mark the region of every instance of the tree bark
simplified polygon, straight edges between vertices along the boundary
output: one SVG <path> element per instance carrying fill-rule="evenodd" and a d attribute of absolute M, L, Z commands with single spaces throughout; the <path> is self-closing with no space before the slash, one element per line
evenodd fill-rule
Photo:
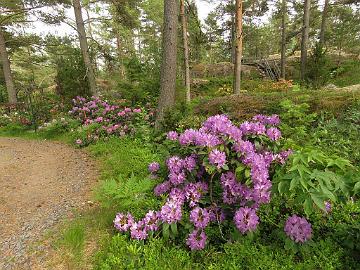
<path fill-rule="evenodd" d="M 176 75 L 177 34 L 178 16 L 178 0 L 164 0 L 164 25 L 162 47 L 163 47 L 160 80 L 160 94 L 159 101 L 156 118 L 155 127 L 158 131 L 161 127 L 161 122 L 164 118 L 164 114 L 165 110 L 174 105 L 175 101 Z"/>
<path fill-rule="evenodd" d="M 233 13 L 231 13 L 231 45 L 231 63 L 235 64 L 235 54 L 236 56 L 235 47 L 236 32 L 235 21 L 235 14 Z M 235 4 L 234 0 L 231 0 L 231 4 L 234 5 L 236 5 Z"/>
<path fill-rule="evenodd" d="M 189 56 L 189 52 L 188 39 L 187 32 L 188 34 L 187 27 L 187 22 L 185 13 L 185 9 L 184 0 L 180 0 L 180 11 L 182 27 L 183 40 L 184 54 L 185 77 L 186 95 L 186 101 L 189 102 L 191 101 L 191 80 L 190 75 Z"/>
<path fill-rule="evenodd" d="M 282 79 L 285 79 L 286 65 L 286 21 L 287 9 L 286 0 L 282 0 L 282 14 L 281 39 L 281 75 L 280 75 Z"/>
<path fill-rule="evenodd" d="M 320 27 L 319 44 L 322 49 L 325 43 L 325 39 L 326 21 L 328 12 L 329 4 L 329 0 L 325 0 L 324 7 L 322 14 L 321 29 Z"/>
<path fill-rule="evenodd" d="M 6 86 L 8 94 L 8 100 L 10 104 L 16 104 L 17 102 L 17 96 L 16 91 L 13 80 L 10 63 L 9 57 L 6 49 L 6 45 L 4 36 L 4 32 L 2 27 L 0 27 L 0 53 L 3 70 Z"/>
<path fill-rule="evenodd" d="M 241 84 L 241 71 L 242 49 L 243 33 L 242 28 L 242 17 L 243 13 L 242 0 L 236 0 L 236 16 L 235 20 L 236 24 L 236 38 L 235 53 L 234 74 L 234 79 L 233 90 L 234 94 L 240 94 Z"/>
<path fill-rule="evenodd" d="M 88 33 L 92 41 L 93 40 L 94 40 L 92 27 L 91 22 L 90 14 L 89 11 L 89 7 L 84 7 L 84 9 L 86 13 L 87 17 L 87 21 Z M 96 75 L 97 69 L 98 71 L 98 66 L 96 56 L 93 60 L 93 68 Z"/>
<path fill-rule="evenodd" d="M 158 131 L 161 127 L 161 122 L 163 119 L 165 110 L 171 106 L 175 103 L 176 74 L 177 46 L 177 34 L 178 12 L 178 0 L 164 0 L 164 23 L 162 47 L 163 47 L 162 58 L 161 70 L 160 83 L 160 94 L 157 112 L 155 127 Z"/>
<path fill-rule="evenodd" d="M 77 31 L 79 36 L 80 47 L 82 52 L 83 58 L 87 72 L 87 76 L 89 83 L 90 90 L 91 94 L 97 96 L 98 94 L 96 83 L 95 76 L 92 64 L 90 58 L 89 53 L 89 49 L 87 41 L 86 35 L 82 13 L 81 9 L 80 0 L 73 0 L 73 5 L 76 22 L 77 27 Z"/>
<path fill-rule="evenodd" d="M 301 50 L 301 78 L 302 82 L 305 78 L 306 70 L 307 54 L 307 51 L 309 35 L 309 29 L 310 9 L 310 0 L 305 0 L 304 5 L 303 25 L 302 33 Z"/>
<path fill-rule="evenodd" d="M 118 59 L 119 65 L 118 63 L 119 72 L 121 79 L 125 79 L 125 68 L 123 62 L 122 44 L 120 36 L 120 34 L 115 29 L 116 33 L 116 39 L 117 53 Z"/>

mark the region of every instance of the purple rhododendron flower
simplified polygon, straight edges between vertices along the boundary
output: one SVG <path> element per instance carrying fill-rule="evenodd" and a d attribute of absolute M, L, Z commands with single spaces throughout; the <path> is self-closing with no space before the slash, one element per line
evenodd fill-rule
<path fill-rule="evenodd" d="M 182 171 L 184 164 L 183 160 L 180 158 L 176 156 L 173 156 L 169 158 L 166 163 L 168 168 L 171 174 L 172 173 L 180 173 Z"/>
<path fill-rule="evenodd" d="M 145 230 L 148 231 L 154 231 L 158 230 L 159 214 L 160 213 L 150 210 L 145 216 L 143 220 L 142 220 L 145 225 Z"/>
<path fill-rule="evenodd" d="M 196 229 L 191 233 L 190 233 L 186 241 L 187 244 L 191 250 L 200 250 L 204 249 L 207 237 L 204 231 L 197 229 Z"/>
<path fill-rule="evenodd" d="M 214 147 L 222 143 L 222 142 L 216 135 L 210 134 L 203 132 L 195 132 L 194 135 L 194 144 L 198 146 L 209 147 Z"/>
<path fill-rule="evenodd" d="M 137 108 L 132 110 L 134 111 L 132 112 L 137 113 L 141 113 L 142 110 L 139 108 Z"/>
<path fill-rule="evenodd" d="M 235 151 L 242 154 L 246 154 L 251 153 L 255 151 L 255 146 L 249 141 L 240 141 L 236 143 L 233 148 L 234 148 Z"/>
<path fill-rule="evenodd" d="M 177 201 L 169 200 L 162 206 L 160 213 L 160 218 L 163 222 L 171 224 L 171 223 L 175 223 L 181 220 L 182 216 L 182 214 L 181 203 L 180 205 Z"/>
<path fill-rule="evenodd" d="M 226 161 L 226 155 L 225 153 L 220 151 L 216 149 L 215 149 L 211 151 L 209 155 L 209 160 L 210 164 L 214 165 L 219 169 L 225 165 Z"/>
<path fill-rule="evenodd" d="M 192 129 L 187 129 L 186 131 L 179 136 L 179 143 L 182 145 L 188 145 L 194 143 L 196 131 Z"/>
<path fill-rule="evenodd" d="M 149 164 L 148 168 L 149 172 L 153 174 L 157 172 L 160 168 L 160 164 L 157 162 L 153 162 Z"/>
<path fill-rule="evenodd" d="M 128 231 L 131 226 L 133 225 L 134 221 L 134 219 L 131 214 L 127 213 L 129 214 L 118 213 L 115 218 L 113 222 L 114 223 L 114 227 L 119 231 L 123 232 Z"/>
<path fill-rule="evenodd" d="M 171 183 L 169 181 L 165 181 L 165 182 L 159 184 L 154 188 L 154 192 L 156 196 L 160 196 L 160 195 L 164 194 L 169 191 L 171 187 Z"/>
<path fill-rule="evenodd" d="M 169 176 L 169 180 L 171 184 L 175 185 L 179 185 L 183 183 L 184 183 L 185 179 L 186 179 L 186 175 L 184 171 L 182 171 L 178 173 L 170 173 Z"/>
<path fill-rule="evenodd" d="M 170 141 L 174 141 L 178 140 L 179 135 L 178 134 L 176 131 L 171 131 L 167 133 L 167 139 L 172 140 Z"/>
<path fill-rule="evenodd" d="M 259 219 L 254 209 L 246 207 L 241 207 L 243 208 L 238 209 L 235 214 L 234 217 L 234 222 L 238 230 L 242 233 L 250 232 L 256 230 L 256 228 L 259 222 Z"/>
<path fill-rule="evenodd" d="M 185 199 L 185 195 L 183 191 L 179 188 L 174 188 L 170 191 L 169 195 L 169 199 L 181 205 L 184 203 Z"/>
<path fill-rule="evenodd" d="M 298 215 L 294 215 L 290 217 L 286 221 L 285 225 L 284 230 L 287 236 L 289 236 L 294 242 L 299 243 L 297 242 L 303 243 L 307 241 L 311 238 L 312 234 L 312 230 L 311 225 L 305 218 L 297 216 Z"/>
<path fill-rule="evenodd" d="M 199 207 L 195 207 L 190 213 L 190 220 L 194 225 L 197 228 L 204 228 L 208 225 L 210 221 L 210 217 L 209 212 L 205 209 Z"/>
<path fill-rule="evenodd" d="M 145 240 L 147 238 L 148 234 L 145 228 L 145 223 L 142 221 L 138 221 L 140 222 L 133 223 L 131 227 L 130 228 L 130 234 L 133 239 L 141 240 Z"/>
<path fill-rule="evenodd" d="M 266 132 L 267 135 L 271 140 L 276 141 L 281 138 L 281 133 L 279 129 L 272 127 L 273 128 L 269 128 Z"/>
<path fill-rule="evenodd" d="M 253 119 L 255 121 L 261 122 L 262 124 L 276 126 L 280 124 L 280 120 L 279 116 L 274 114 L 274 115 L 271 116 L 259 115 L 254 116 Z"/>
<path fill-rule="evenodd" d="M 202 194 L 199 190 L 197 185 L 192 183 L 190 183 L 186 185 L 184 189 L 185 197 L 189 202 L 189 206 L 192 207 L 196 206 L 197 204 L 200 200 L 202 196 Z"/>
<path fill-rule="evenodd" d="M 186 157 L 184 160 L 184 164 L 183 164 L 185 169 L 190 172 L 194 170 L 196 166 L 197 160 L 196 162 L 196 158 L 192 155 L 193 156 Z"/>

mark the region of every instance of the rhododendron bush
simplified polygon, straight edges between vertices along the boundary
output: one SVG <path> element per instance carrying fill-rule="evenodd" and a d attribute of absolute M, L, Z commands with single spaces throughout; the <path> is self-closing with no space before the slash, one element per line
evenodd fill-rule
<path fill-rule="evenodd" d="M 168 132 L 167 137 L 173 155 L 168 158 L 163 166 L 155 162 L 151 163 L 148 168 L 153 178 L 163 181 L 153 189 L 156 195 L 164 198 L 165 204 L 159 209 L 149 211 L 143 219 L 137 220 L 129 213 L 118 213 L 114 221 L 115 228 L 121 232 L 129 232 L 133 239 L 144 240 L 155 231 L 161 229 L 164 236 L 168 236 L 169 232 L 176 234 L 179 226 L 184 231 L 189 230 L 185 241 L 191 250 L 199 250 L 204 248 L 207 241 L 206 229 L 212 227 L 219 230 L 220 234 L 225 237 L 222 226 L 232 226 L 243 234 L 255 231 L 260 221 L 257 212 L 262 204 L 267 204 L 271 201 L 272 176 L 276 167 L 284 164 L 292 150 L 280 151 L 280 144 L 281 132 L 277 127 L 281 121 L 277 115 L 270 116 L 256 115 L 251 122 L 245 122 L 238 126 L 232 123 L 226 115 L 217 115 L 208 118 L 198 130 L 189 129 L 180 134 L 174 131 Z M 285 233 L 296 242 L 304 242 L 311 238 L 311 226 L 304 218 L 293 216 L 286 222 Z"/>
<path fill-rule="evenodd" d="M 153 114 L 152 112 L 149 113 L 141 108 L 135 108 L 123 107 L 116 105 L 112 105 L 98 97 L 93 97 L 88 100 L 82 97 L 76 97 L 73 101 L 73 109 L 68 113 L 81 122 L 83 126 L 95 125 L 95 129 L 89 132 L 87 140 L 90 141 L 96 140 L 100 137 L 113 135 L 118 136 L 122 136 L 135 133 L 136 127 L 145 123 L 150 124 L 152 120 Z M 75 143 L 79 145 L 84 144 L 84 141 L 79 138 Z"/>

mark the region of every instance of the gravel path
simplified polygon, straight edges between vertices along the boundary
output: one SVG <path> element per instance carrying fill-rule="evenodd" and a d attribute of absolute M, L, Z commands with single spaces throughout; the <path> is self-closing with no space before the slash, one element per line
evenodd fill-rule
<path fill-rule="evenodd" d="M 48 244 L 40 240 L 63 219 L 70 217 L 75 209 L 84 208 L 91 197 L 91 189 L 97 180 L 97 173 L 94 164 L 83 151 L 75 149 L 60 143 L 43 141 L 33 141 L 14 138 L 0 138 L 0 270 L 17 269 L 47 269 L 46 263 L 50 248 Z"/>

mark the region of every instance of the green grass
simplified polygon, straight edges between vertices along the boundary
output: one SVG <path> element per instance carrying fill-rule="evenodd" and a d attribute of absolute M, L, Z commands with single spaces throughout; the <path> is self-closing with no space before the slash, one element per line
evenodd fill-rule
<path fill-rule="evenodd" d="M 84 248 L 85 234 L 85 225 L 80 223 L 73 223 L 75 224 L 71 224 L 69 228 L 67 228 L 63 234 L 61 245 L 64 246 L 69 253 L 74 259 L 80 259 Z"/>
<path fill-rule="evenodd" d="M 103 171 L 103 179 L 116 178 L 120 175 L 124 177 L 129 177 L 133 173 L 140 177 L 146 177 L 148 174 L 147 167 L 150 162 L 158 159 L 158 156 L 155 154 L 152 146 L 143 142 L 139 139 L 127 137 L 121 139 L 114 137 L 107 140 L 101 141 L 88 147 L 88 150 L 96 157 L 100 160 L 103 166 L 102 173 Z"/>

